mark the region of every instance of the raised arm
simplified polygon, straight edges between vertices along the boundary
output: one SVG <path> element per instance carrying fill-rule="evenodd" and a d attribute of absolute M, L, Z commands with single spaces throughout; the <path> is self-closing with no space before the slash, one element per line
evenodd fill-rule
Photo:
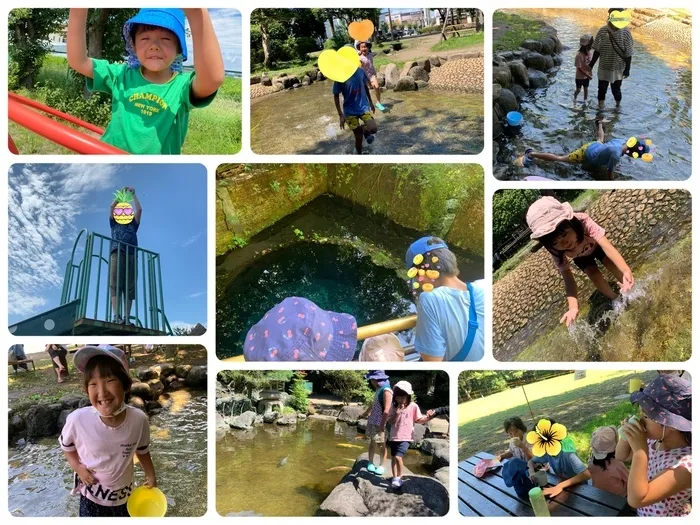
<path fill-rule="evenodd" d="M 142 214 L 142 207 L 136 195 L 136 190 L 132 187 L 126 187 L 132 193 L 133 197 L 135 215 L 134 219 L 135 219 L 137 223 L 140 223 Z"/>
<path fill-rule="evenodd" d="M 195 74 L 192 84 L 192 95 L 197 99 L 204 99 L 215 93 L 224 82 L 225 72 L 221 50 L 207 8 L 185 8 L 185 13 L 189 22 L 193 41 L 193 58 Z"/>
<path fill-rule="evenodd" d="M 88 10 L 87 8 L 71 8 L 69 12 L 69 17 L 67 31 L 67 59 L 69 67 L 81 74 L 89 78 L 93 78 L 93 63 L 91 59 L 87 54 L 86 35 L 86 29 Z"/>

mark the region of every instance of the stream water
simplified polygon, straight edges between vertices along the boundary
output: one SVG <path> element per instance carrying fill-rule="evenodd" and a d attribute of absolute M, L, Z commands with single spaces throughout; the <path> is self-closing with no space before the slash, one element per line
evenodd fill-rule
<path fill-rule="evenodd" d="M 340 422 L 310 418 L 306 421 L 287 427 L 274 424 L 257 425 L 250 431 L 230 430 L 217 442 L 216 465 L 216 480 L 217 512 L 224 516 L 313 516 L 320 505 L 350 469 L 359 455 L 367 451 L 368 444 L 363 434 L 358 434 L 356 428 Z M 414 450 L 409 450 L 404 460 L 406 468 L 418 475 L 430 475 L 432 458 Z M 286 464 L 279 465 L 286 456 Z"/>
<path fill-rule="evenodd" d="M 386 91 L 382 93 L 382 104 L 388 108 L 384 113 L 377 110 L 375 117 L 379 131 L 372 146 L 365 145 L 365 152 L 372 154 L 479 154 L 484 146 L 484 131 L 483 116 L 484 98 L 482 94 L 467 94 L 429 88 L 413 92 L 400 92 Z M 354 140 L 352 131 L 340 129 L 332 91 L 332 82 L 324 81 L 307 86 L 257 98 L 251 101 L 251 149 L 258 154 L 354 154 Z"/>
<path fill-rule="evenodd" d="M 654 160 L 647 163 L 623 157 L 616 170 L 616 177 L 622 180 L 684 180 L 691 176 L 692 116 L 692 89 L 690 56 L 671 45 L 663 46 L 636 30 L 632 32 L 635 44 L 630 77 L 622 82 L 622 106 L 617 110 L 609 89 L 602 117 L 610 120 L 606 125 L 606 140 L 612 138 L 646 137 L 652 139 Z M 573 102 L 575 70 L 574 63 L 580 36 L 584 34 L 595 35 L 603 23 L 594 17 L 550 16 L 544 10 L 534 16 L 557 29 L 559 39 L 566 48 L 562 53 L 563 64 L 556 74 L 550 77 L 552 83 L 546 88 L 530 91 L 520 106 L 525 123 L 520 133 L 511 138 L 499 137 L 500 152 L 494 160 L 496 177 L 503 180 L 519 180 L 526 176 L 539 176 L 562 180 L 575 179 L 591 180 L 601 176 L 585 171 L 581 165 L 536 161 L 528 168 L 516 168 L 512 162 L 528 148 L 560 155 L 566 154 L 595 139 L 595 120 L 598 115 L 597 96 L 597 64 L 590 84 L 588 102 L 583 102 L 583 91 L 579 95 L 577 104 Z"/>
<path fill-rule="evenodd" d="M 166 516 L 195 517 L 203 516 L 207 508 L 207 412 L 206 393 L 181 390 L 168 394 L 167 409 L 150 417 L 151 454 L 155 468 L 159 487 L 168 498 L 168 510 Z M 9 448 L 8 476 L 9 510 L 13 516 L 51 517 L 78 517 L 79 497 L 70 495 L 73 475 L 55 436 L 22 446 Z M 144 481 L 143 470 L 136 464 L 134 468 L 137 486 Z"/>
<path fill-rule="evenodd" d="M 360 326 L 400 317 L 416 312 L 406 280 L 400 277 L 395 269 L 397 265 L 402 268 L 406 248 L 423 234 L 363 212 L 358 206 L 350 207 L 339 197 L 321 196 L 252 238 L 245 247 L 231 251 L 217 262 L 217 357 L 223 358 L 242 354 L 242 341 L 249 328 L 260 320 L 269 309 L 286 297 L 301 296 L 310 299 L 322 308 L 354 315 Z M 455 248 L 462 278 L 472 280 L 483 277 L 483 259 Z M 325 245 L 310 241 L 314 239 L 333 239 Z M 305 237 L 302 241 L 294 230 L 301 231 Z M 411 334 L 404 334 L 405 343 L 410 342 Z M 273 250 L 265 255 L 258 256 L 264 250 Z"/>

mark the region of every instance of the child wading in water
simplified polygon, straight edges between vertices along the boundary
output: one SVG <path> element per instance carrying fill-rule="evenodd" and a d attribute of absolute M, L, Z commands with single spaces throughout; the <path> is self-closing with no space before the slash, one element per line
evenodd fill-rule
<path fill-rule="evenodd" d="M 524 155 L 516 160 L 516 164 L 528 168 L 532 163 L 533 159 L 537 159 L 550 162 L 560 162 L 583 165 L 585 169 L 598 173 L 604 170 L 607 178 L 611 180 L 614 176 L 614 170 L 621 158 L 625 155 L 635 159 L 640 158 L 646 162 L 650 162 L 654 159 L 651 153 L 650 140 L 633 138 L 627 140 L 612 138 L 605 142 L 605 133 L 604 122 L 597 118 L 595 122 L 596 130 L 596 141 L 585 144 L 578 149 L 566 155 L 559 155 L 542 152 L 536 152 L 530 148 L 526 149 Z"/>
<path fill-rule="evenodd" d="M 611 426 L 597 428 L 593 433 L 591 439 L 591 456 L 588 465 L 593 486 L 626 498 L 629 472 L 623 462 L 615 458 L 615 452 L 618 440 L 618 432 L 616 427 Z"/>
<path fill-rule="evenodd" d="M 398 381 L 394 387 L 393 392 L 393 402 L 389 417 L 389 421 L 391 426 L 389 442 L 392 458 L 392 488 L 398 488 L 402 487 L 403 457 L 407 452 L 410 444 L 413 440 L 414 423 L 427 423 L 436 413 L 432 410 L 428 410 L 425 416 L 422 415 L 419 407 L 412 399 L 413 392 L 411 384 L 406 381 Z"/>
<path fill-rule="evenodd" d="M 393 391 L 389 382 L 389 377 L 381 370 L 370 371 L 365 377 L 370 382 L 375 391 L 374 399 L 370 409 L 370 413 L 367 420 L 367 426 L 365 434 L 370 441 L 369 445 L 368 456 L 369 463 L 367 470 L 381 476 L 385 471 L 384 464 L 387 458 L 386 437 L 385 432 L 392 406 Z M 374 463 L 375 449 L 378 449 L 379 463 Z"/>
<path fill-rule="evenodd" d="M 513 458 L 528 461 L 533 457 L 531 447 L 524 439 L 527 429 L 520 417 L 512 417 L 504 420 L 504 429 L 510 439 L 508 450 L 496 456 L 496 458 L 500 463 L 505 459 Z"/>
<path fill-rule="evenodd" d="M 600 292 L 611 300 L 618 297 L 618 293 L 614 291 L 599 269 L 597 261 L 601 262 L 616 278 L 621 292 L 626 294 L 634 285 L 634 278 L 631 270 L 620 253 L 605 236 L 605 230 L 597 224 L 585 213 L 575 213 L 569 203 L 562 203 L 552 197 L 542 197 L 530 206 L 526 218 L 527 223 L 532 232 L 531 238 L 536 239 L 551 253 L 556 267 L 563 277 L 569 310 L 561 317 L 560 322 L 569 327 L 575 322 L 579 311 L 577 284 L 568 261 L 573 260 L 574 264 L 586 274 Z"/>
<path fill-rule="evenodd" d="M 373 61 L 374 56 L 371 50 L 371 43 L 356 41 L 355 46 L 359 53 L 359 55 L 361 66 L 369 80 L 370 87 L 374 89 L 377 102 L 374 106 L 381 111 L 385 111 L 385 107 L 381 104 L 381 89 L 379 85 L 376 72 Z"/>
<path fill-rule="evenodd" d="M 84 347 L 77 351 L 73 359 L 75 367 L 84 374 L 84 387 L 88 395 L 91 406 L 78 409 L 69 415 L 59 437 L 59 443 L 74 474 L 74 486 L 71 494 L 80 494 L 80 517 L 129 517 L 126 504 L 134 486 L 134 455 L 138 455 L 138 460 L 146 476 L 145 486 L 157 487 L 156 475 L 149 449 L 150 438 L 148 418 L 140 409 L 125 405 L 132 383 L 125 354 L 120 349 L 107 345 Z"/>
<path fill-rule="evenodd" d="M 622 461 L 631 461 L 627 492 L 627 502 L 636 509 L 639 516 L 688 516 L 691 511 L 692 461 L 691 435 L 692 405 L 691 384 L 682 378 L 669 375 L 658 375 L 643 391 L 632 394 L 631 402 L 639 405 L 641 417 L 638 421 L 624 421 L 620 431 L 624 439 L 619 440 L 616 450 L 616 458 Z"/>
<path fill-rule="evenodd" d="M 592 57 L 591 52 L 594 38 L 590 35 L 583 35 L 580 39 L 580 48 L 576 56 L 575 61 L 576 72 L 575 77 L 576 89 L 574 95 L 574 101 L 576 101 L 578 95 L 583 87 L 584 95 L 583 99 L 585 102 L 588 98 L 588 89 L 590 81 L 593 77 L 592 70 L 589 65 Z"/>
<path fill-rule="evenodd" d="M 339 117 L 339 124 L 341 129 L 345 129 L 346 123 L 353 132 L 355 139 L 355 149 L 358 154 L 363 154 L 363 138 L 370 144 L 374 142 L 377 131 L 377 125 L 372 115 L 375 111 L 375 107 L 372 102 L 368 84 L 369 80 L 364 70 L 359 66 L 354 74 L 344 82 L 333 82 L 333 89 L 334 101 Z M 343 97 L 343 104 L 341 109 L 340 100 L 341 93 Z"/>
<path fill-rule="evenodd" d="M 141 9 L 138 14 L 124 24 L 122 34 L 126 49 L 126 63 L 111 63 L 106 60 L 88 57 L 86 49 L 86 26 L 88 9 L 70 9 L 67 33 L 67 59 L 70 67 L 87 78 L 88 90 L 109 93 L 112 97 L 112 116 L 103 136 L 103 141 L 132 154 L 179 154 L 186 136 L 190 109 L 208 106 L 225 79 L 225 71 L 219 44 L 207 9 L 191 8 L 187 9 Z M 192 34 L 195 72 L 182 72 L 182 64 L 188 57 L 185 35 L 185 13 L 189 21 Z"/>

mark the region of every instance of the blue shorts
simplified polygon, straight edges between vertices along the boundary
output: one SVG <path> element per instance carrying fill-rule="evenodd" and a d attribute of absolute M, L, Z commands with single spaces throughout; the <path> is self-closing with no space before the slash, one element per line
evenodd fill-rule
<path fill-rule="evenodd" d="M 392 457 L 403 457 L 407 452 L 409 448 L 410 442 L 406 441 L 390 441 L 389 444 Z"/>

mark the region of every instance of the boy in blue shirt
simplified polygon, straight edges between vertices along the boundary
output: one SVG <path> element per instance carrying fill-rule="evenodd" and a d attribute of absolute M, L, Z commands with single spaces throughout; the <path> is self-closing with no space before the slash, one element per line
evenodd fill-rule
<path fill-rule="evenodd" d="M 377 125 L 372 115 L 375 111 L 369 91 L 369 80 L 363 69 L 359 65 L 354 74 L 344 82 L 333 82 L 333 92 L 335 104 L 340 120 L 340 128 L 345 129 L 346 123 L 353 132 L 355 137 L 355 149 L 358 154 L 362 154 L 363 148 L 363 136 L 369 145 L 374 141 L 377 130 Z M 343 105 L 341 110 L 340 99 L 341 93 L 343 97 Z"/>
<path fill-rule="evenodd" d="M 608 179 L 612 179 L 615 168 L 624 154 L 634 158 L 641 158 L 647 162 L 651 161 L 653 157 L 650 152 L 650 141 L 643 141 L 632 138 L 626 141 L 622 139 L 611 139 L 604 143 L 605 132 L 602 120 L 596 118 L 596 141 L 585 144 L 567 155 L 557 155 L 548 153 L 536 152 L 531 149 L 527 149 L 524 156 L 519 160 L 524 168 L 532 164 L 532 159 L 538 159 L 548 161 L 582 164 L 584 168 L 594 171 L 605 170 Z"/>

